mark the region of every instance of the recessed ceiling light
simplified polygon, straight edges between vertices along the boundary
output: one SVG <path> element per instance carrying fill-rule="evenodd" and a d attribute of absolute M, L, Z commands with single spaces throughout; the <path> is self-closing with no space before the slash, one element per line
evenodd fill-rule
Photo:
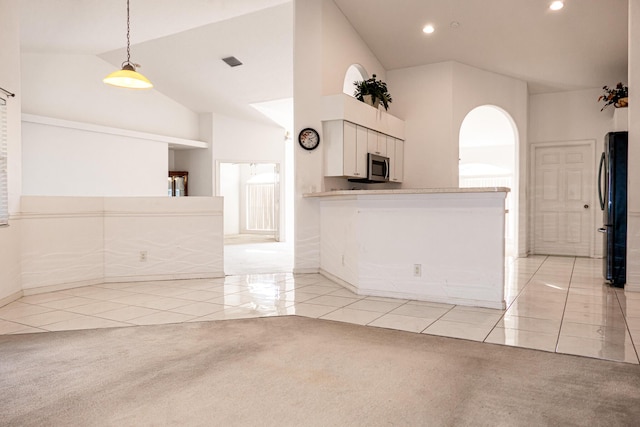
<path fill-rule="evenodd" d="M 554 1 L 549 5 L 550 10 L 555 11 L 557 11 L 563 8 L 564 6 L 564 5 L 563 1 Z"/>
<path fill-rule="evenodd" d="M 434 26 L 430 24 L 429 24 L 425 26 L 424 26 L 422 31 L 427 34 L 430 34 L 434 32 L 435 30 Z"/>
<path fill-rule="evenodd" d="M 461 24 L 457 21 L 452 21 L 450 24 L 450 28 L 455 30 L 459 28 Z"/>

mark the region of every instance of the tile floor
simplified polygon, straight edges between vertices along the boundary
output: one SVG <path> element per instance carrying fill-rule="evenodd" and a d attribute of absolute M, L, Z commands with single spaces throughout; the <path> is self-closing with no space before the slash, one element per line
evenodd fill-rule
<path fill-rule="evenodd" d="M 230 275 L 225 278 L 135 283 L 111 283 L 27 296 L 0 308 L 0 334 L 16 334 L 79 329 L 86 329 L 285 315 L 297 315 L 421 333 L 445 336 L 637 364 L 640 339 L 640 293 L 630 293 L 604 285 L 601 276 L 601 259 L 533 256 L 511 261 L 507 267 L 508 277 L 506 291 L 507 311 L 418 301 L 358 296 L 318 274 L 295 275 L 288 273 Z"/>

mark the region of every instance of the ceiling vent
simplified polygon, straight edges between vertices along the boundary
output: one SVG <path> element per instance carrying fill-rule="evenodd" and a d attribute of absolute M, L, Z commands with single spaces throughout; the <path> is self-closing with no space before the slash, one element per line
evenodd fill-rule
<path fill-rule="evenodd" d="M 221 59 L 225 62 L 225 63 L 231 67 L 234 67 L 242 65 L 242 62 L 237 59 L 236 57 L 232 56 Z"/>

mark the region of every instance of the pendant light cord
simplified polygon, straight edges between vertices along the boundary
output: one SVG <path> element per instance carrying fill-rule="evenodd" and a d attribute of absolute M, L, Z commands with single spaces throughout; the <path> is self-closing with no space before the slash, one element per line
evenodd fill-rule
<path fill-rule="evenodd" d="M 127 0 L 127 63 L 131 65 L 130 58 L 130 19 L 129 0 Z"/>

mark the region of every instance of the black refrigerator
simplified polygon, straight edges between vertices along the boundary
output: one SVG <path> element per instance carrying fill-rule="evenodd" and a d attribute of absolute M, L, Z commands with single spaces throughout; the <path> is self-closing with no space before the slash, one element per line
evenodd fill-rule
<path fill-rule="evenodd" d="M 610 132 L 605 136 L 604 149 L 600 160 L 598 186 L 601 210 L 603 210 L 603 225 L 598 231 L 604 233 L 603 240 L 603 277 L 615 287 L 624 287 L 626 280 L 626 255 L 627 225 L 627 173 L 628 151 L 628 132 Z"/>

